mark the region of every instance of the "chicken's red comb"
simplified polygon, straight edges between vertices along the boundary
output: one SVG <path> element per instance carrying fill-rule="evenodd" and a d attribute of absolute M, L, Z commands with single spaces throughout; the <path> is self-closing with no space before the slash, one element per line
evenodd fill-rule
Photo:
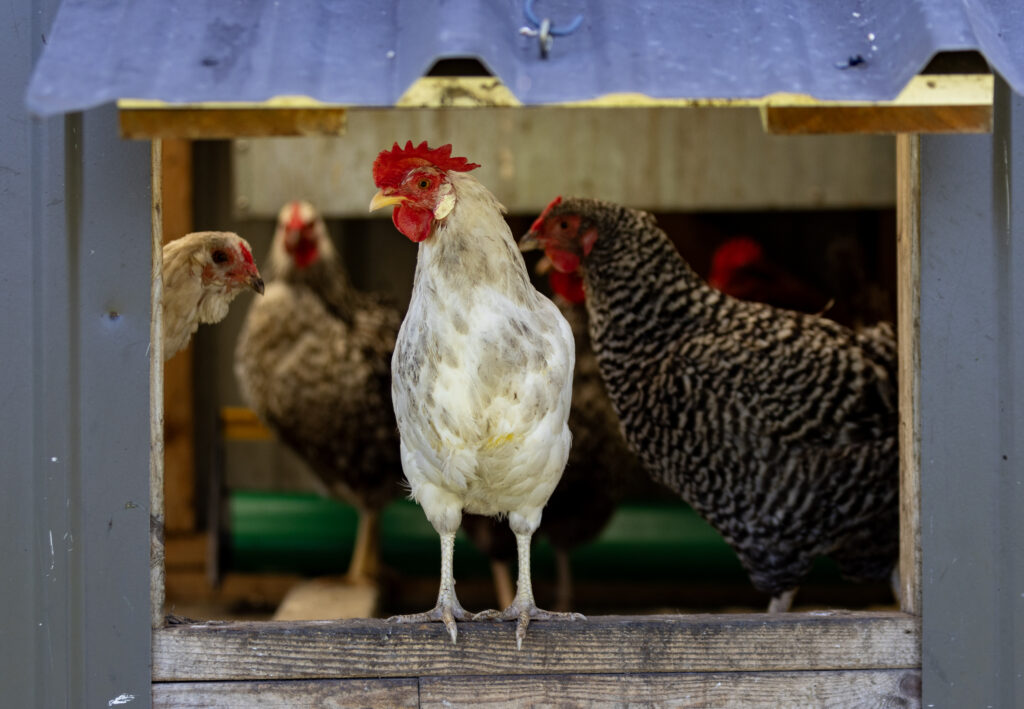
<path fill-rule="evenodd" d="M 300 231 L 305 225 L 302 219 L 301 212 L 301 203 L 297 201 L 291 203 L 292 209 L 290 218 L 287 224 L 287 228 L 291 231 Z"/>
<path fill-rule="evenodd" d="M 464 172 L 480 167 L 480 165 L 468 162 L 467 158 L 451 156 L 452 148 L 451 143 L 432 150 L 425 141 L 414 147 L 410 139 L 402 149 L 396 141 L 391 150 L 381 151 L 373 164 L 373 176 L 375 184 L 381 188 L 399 186 L 405 175 L 413 168 L 424 165 L 432 165 L 442 170 Z"/>
<path fill-rule="evenodd" d="M 562 197 L 558 195 L 552 202 L 548 204 L 531 226 L 530 232 L 540 231 L 544 221 L 552 209 L 562 202 Z"/>

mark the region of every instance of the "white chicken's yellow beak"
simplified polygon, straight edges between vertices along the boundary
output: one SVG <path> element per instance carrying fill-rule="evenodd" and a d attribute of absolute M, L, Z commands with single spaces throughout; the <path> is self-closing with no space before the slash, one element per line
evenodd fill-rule
<path fill-rule="evenodd" d="M 391 196 L 384 194 L 382 189 L 375 194 L 370 203 L 369 208 L 371 212 L 386 206 L 398 204 L 406 200 L 406 197 L 397 195 L 391 195 Z"/>

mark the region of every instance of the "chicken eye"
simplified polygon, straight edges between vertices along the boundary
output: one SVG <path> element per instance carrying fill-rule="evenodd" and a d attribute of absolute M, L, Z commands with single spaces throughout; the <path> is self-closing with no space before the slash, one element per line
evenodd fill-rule
<path fill-rule="evenodd" d="M 220 264 L 225 263 L 229 260 L 227 254 L 222 250 L 215 250 L 212 254 L 212 258 L 215 263 Z"/>
<path fill-rule="evenodd" d="M 421 179 L 418 184 L 419 188 L 424 189 L 426 189 L 429 185 L 429 181 L 426 179 Z"/>
<path fill-rule="evenodd" d="M 560 228 L 563 230 L 568 230 L 569 226 L 568 222 L 563 220 L 560 224 Z"/>

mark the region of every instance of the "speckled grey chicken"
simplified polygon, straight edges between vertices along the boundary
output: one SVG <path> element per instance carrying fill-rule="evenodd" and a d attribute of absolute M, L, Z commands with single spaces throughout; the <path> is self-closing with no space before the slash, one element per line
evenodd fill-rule
<path fill-rule="evenodd" d="M 576 344 L 576 359 L 569 424 L 573 437 L 568 462 L 559 483 L 547 504 L 538 532 L 549 539 L 556 554 L 556 609 L 568 610 L 572 603 L 571 550 L 595 539 L 607 525 L 630 481 L 642 477 L 644 473 L 636 457 L 629 449 L 622 435 L 617 417 L 608 398 L 598 365 L 590 344 L 585 311 L 575 277 L 553 272 L 551 282 L 564 284 L 555 303 L 572 328 Z M 490 558 L 500 603 L 505 606 L 512 601 L 511 584 L 507 563 L 515 558 L 516 544 L 514 536 L 506 525 L 492 518 L 468 514 L 463 516 L 463 527 L 473 544 Z"/>
<path fill-rule="evenodd" d="M 827 319 L 731 298 L 711 288 L 684 262 L 648 213 L 590 199 L 554 200 L 539 217 L 521 244 L 523 248 L 542 246 L 556 268 L 567 273 L 582 268 L 594 350 L 627 439 L 653 477 L 672 488 L 711 523 L 735 549 L 756 588 L 773 595 L 769 610 L 787 610 L 798 585 L 818 555 L 830 555 L 849 578 L 882 580 L 892 574 L 898 551 L 896 346 L 890 325 L 854 332 Z"/>
<path fill-rule="evenodd" d="M 280 212 L 267 271 L 270 279 L 264 296 L 249 311 L 236 347 L 235 371 L 244 399 L 283 441 L 302 457 L 330 492 L 359 509 L 359 528 L 347 576 L 352 583 L 374 578 L 378 570 L 378 517 L 380 509 L 403 492 L 397 430 L 390 398 L 390 361 L 401 317 L 398 310 L 375 296 L 355 290 L 318 214 L 308 202 L 295 202 L 285 205 Z"/>

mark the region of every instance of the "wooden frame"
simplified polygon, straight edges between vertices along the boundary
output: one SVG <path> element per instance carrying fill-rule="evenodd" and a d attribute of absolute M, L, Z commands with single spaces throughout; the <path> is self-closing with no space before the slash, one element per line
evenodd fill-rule
<path fill-rule="evenodd" d="M 521 652 L 516 652 L 512 624 L 461 624 L 458 645 L 453 645 L 438 625 L 396 625 L 377 620 L 294 622 L 212 622 L 165 626 L 162 617 L 162 537 L 153 533 L 153 697 L 155 706 L 248 706 L 256 697 L 277 702 L 345 693 L 347 704 L 419 705 L 449 701 L 481 704 L 521 700 L 661 702 L 692 696 L 696 703 L 733 706 L 786 702 L 794 704 L 827 703 L 831 706 L 920 704 L 921 620 L 918 379 L 919 337 L 916 313 L 920 279 L 918 199 L 920 188 L 917 136 L 901 135 L 897 142 L 899 247 L 901 510 L 901 613 L 846 612 L 628 617 L 595 617 L 580 623 L 535 623 Z M 943 125 L 944 129 L 967 132 L 984 129 L 973 97 L 959 107 L 935 106 L 885 114 L 891 107 L 878 107 L 879 115 L 900 115 L 898 126 L 925 129 L 938 110 L 973 119 Z M 154 358 L 154 390 L 161 391 L 162 362 Z M 133 137 L 165 136 L 163 128 L 131 133 Z M 162 490 L 162 471 L 154 464 L 152 488 Z M 160 150 L 154 142 L 154 185 L 158 184 Z M 154 427 L 153 446 L 159 450 L 162 427 Z M 154 188 L 154 215 L 160 214 L 160 191 Z M 155 264 L 154 297 L 159 294 L 159 268 Z M 154 249 L 161 243 L 154 225 Z M 983 110 L 991 121 L 991 102 Z M 122 129 L 130 122 L 122 110 Z M 153 510 L 161 509 L 156 491 Z"/>

